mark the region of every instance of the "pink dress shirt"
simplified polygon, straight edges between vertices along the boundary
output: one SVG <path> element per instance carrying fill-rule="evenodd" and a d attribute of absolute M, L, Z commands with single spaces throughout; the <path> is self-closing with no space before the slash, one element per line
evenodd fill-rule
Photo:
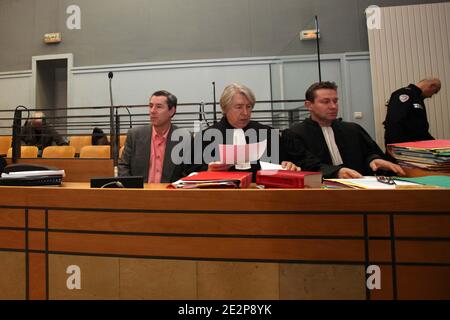
<path fill-rule="evenodd" d="M 168 133 L 170 129 L 170 126 L 162 135 L 158 134 L 156 130 L 152 129 L 151 145 L 150 156 L 149 170 L 148 177 L 148 183 L 160 183 L 162 174 L 164 158 Z"/>

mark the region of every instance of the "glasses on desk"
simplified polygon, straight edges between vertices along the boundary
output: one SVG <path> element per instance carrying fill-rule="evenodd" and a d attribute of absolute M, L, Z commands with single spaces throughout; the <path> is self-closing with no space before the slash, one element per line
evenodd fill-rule
<path fill-rule="evenodd" d="M 390 185 L 396 185 L 394 178 L 390 176 L 383 176 L 375 175 L 376 178 L 378 182 Z"/>

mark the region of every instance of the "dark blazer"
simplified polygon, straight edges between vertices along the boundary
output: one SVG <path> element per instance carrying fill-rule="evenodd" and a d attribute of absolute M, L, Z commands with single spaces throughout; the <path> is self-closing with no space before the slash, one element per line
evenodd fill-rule
<path fill-rule="evenodd" d="M 330 153 L 320 126 L 317 122 L 314 121 L 310 118 L 306 118 L 303 122 L 295 124 L 290 128 L 291 136 L 296 136 L 298 143 L 319 159 L 320 165 L 320 170 L 323 172 L 324 178 L 334 178 L 342 167 L 346 167 L 355 170 L 364 175 L 372 175 L 373 173 L 369 165 L 372 160 L 376 159 L 383 158 L 383 153 L 376 143 L 364 129 L 356 123 L 346 122 L 339 119 L 333 121 L 331 125 L 334 133 L 336 143 L 343 160 L 343 165 L 333 165 Z"/>
<path fill-rule="evenodd" d="M 126 140 L 123 152 L 118 164 L 120 176 L 144 176 L 144 182 L 148 182 L 148 176 L 151 146 L 152 126 L 148 125 L 149 126 L 144 126 L 133 128 L 128 131 Z M 185 175 L 183 164 L 174 164 L 171 158 L 172 149 L 180 142 L 171 140 L 174 130 L 179 129 L 179 128 L 173 125 L 172 125 L 167 137 L 166 147 L 164 157 L 163 166 L 163 170 L 161 178 L 161 182 L 173 182 L 179 179 Z M 185 129 L 184 132 L 186 137 L 191 136 Z M 188 143 L 188 141 L 183 141 L 183 143 Z"/>

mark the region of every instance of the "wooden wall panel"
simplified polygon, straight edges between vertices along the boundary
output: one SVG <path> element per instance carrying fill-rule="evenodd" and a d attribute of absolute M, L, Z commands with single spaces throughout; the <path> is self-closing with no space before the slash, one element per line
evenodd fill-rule
<path fill-rule="evenodd" d="M 450 300 L 450 267 L 418 266 L 398 266 L 398 294 L 399 299 L 418 299 L 422 300 L 429 299 Z"/>
<path fill-rule="evenodd" d="M 120 259 L 120 299 L 149 299 L 170 300 L 174 299 L 179 300 L 193 300 L 197 299 L 197 262 L 193 261 L 142 259 Z"/>
<path fill-rule="evenodd" d="M 412 262 L 445 263 L 450 264 L 450 241 L 396 241 L 396 250 L 398 262 Z"/>
<path fill-rule="evenodd" d="M 231 262 L 198 262 L 198 299 L 232 299 L 247 300 L 251 299 L 264 300 L 279 299 L 279 268 L 278 264 L 272 263 L 253 263 Z"/>
<path fill-rule="evenodd" d="M 25 210 L 21 209 L 0 208 L 0 227 L 6 227 L 23 228 L 25 224 Z"/>
<path fill-rule="evenodd" d="M 319 299 L 334 300 L 344 300 L 348 299 L 355 300 L 362 300 L 366 299 L 365 281 L 365 273 L 364 266 L 326 265 L 292 264 L 280 264 L 280 299 L 307 300 Z"/>
<path fill-rule="evenodd" d="M 0 300 L 12 299 L 16 300 L 20 300 L 25 299 L 26 295 L 25 290 L 26 286 L 25 277 L 25 254 L 16 252 L 0 252 Z"/>
<path fill-rule="evenodd" d="M 434 216 L 425 215 L 421 216 L 399 216 L 395 217 L 395 235 L 399 237 L 445 237 L 450 238 L 450 215 L 442 216 Z"/>
<path fill-rule="evenodd" d="M 220 238 L 198 237 L 173 237 L 151 236 L 131 236 L 80 234 L 74 234 L 51 232 L 49 236 L 49 250 L 59 252 L 63 251 L 68 252 L 141 256 L 166 257 L 209 258 L 233 259 L 292 260 L 358 261 L 364 261 L 364 244 L 362 240 L 332 240 L 298 239 L 279 239 L 263 238 L 259 239 L 245 238 Z"/>
<path fill-rule="evenodd" d="M 25 246 L 25 232 L 23 231 L 5 230 L 0 230 L 0 248 L 9 249 L 23 249 Z"/>
<path fill-rule="evenodd" d="M 104 299 L 119 299 L 119 258 L 92 257 L 86 256 L 75 256 L 49 255 L 49 271 L 50 275 L 49 290 L 49 295 L 50 299 L 93 299 L 97 300 Z M 70 274 L 67 274 L 67 268 L 72 265 L 80 266 L 81 274 L 81 290 L 74 289 L 69 290 L 66 283 Z"/>
<path fill-rule="evenodd" d="M 363 236 L 362 217 L 353 215 L 311 215 L 265 214 L 206 214 L 202 213 L 196 214 L 148 213 L 110 212 L 68 211 L 50 210 L 49 215 L 49 229 L 130 232 L 153 233 L 198 234 L 258 235 L 296 235 L 319 236 Z"/>

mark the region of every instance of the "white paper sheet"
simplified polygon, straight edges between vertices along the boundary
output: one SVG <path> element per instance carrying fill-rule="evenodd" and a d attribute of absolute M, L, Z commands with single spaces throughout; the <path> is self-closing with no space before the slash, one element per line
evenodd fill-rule
<path fill-rule="evenodd" d="M 253 162 L 259 160 L 265 152 L 267 145 L 267 140 L 264 140 L 258 143 L 239 145 L 228 145 L 220 144 L 219 146 L 220 162 L 223 163 L 233 165 Z"/>
<path fill-rule="evenodd" d="M 267 162 L 260 161 L 261 170 L 287 170 L 281 166 L 282 165 L 276 164 L 275 164 Z"/>

